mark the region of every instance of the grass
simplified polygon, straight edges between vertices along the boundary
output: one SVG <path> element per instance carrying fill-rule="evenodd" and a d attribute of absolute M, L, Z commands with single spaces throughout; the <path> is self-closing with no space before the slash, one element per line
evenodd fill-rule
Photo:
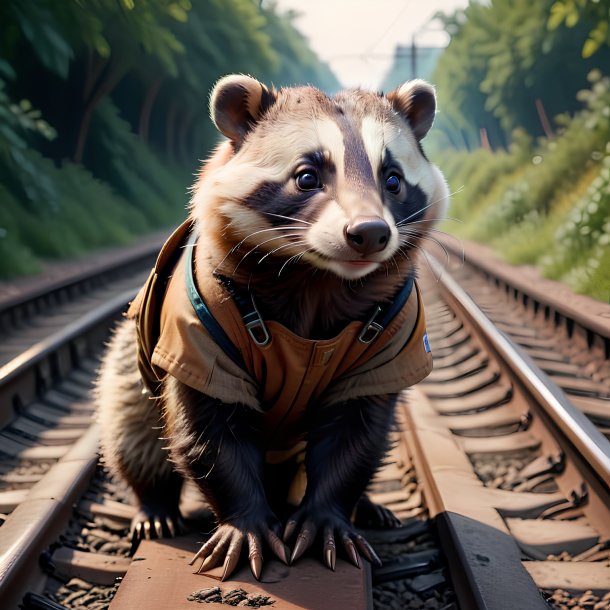
<path fill-rule="evenodd" d="M 561 128 L 553 140 L 542 140 L 534 145 L 522 134 L 517 134 L 510 151 L 444 151 L 433 158 L 446 174 L 452 192 L 459 191 L 453 198 L 448 214 L 463 222 L 446 224 L 442 228 L 461 237 L 487 244 L 500 256 L 512 264 L 533 264 L 547 277 L 565 282 L 576 291 L 607 301 L 610 288 L 610 129 L 610 80 L 598 74 L 592 76 L 592 88 L 581 96 L 588 106 L 574 117 L 560 117 Z"/>

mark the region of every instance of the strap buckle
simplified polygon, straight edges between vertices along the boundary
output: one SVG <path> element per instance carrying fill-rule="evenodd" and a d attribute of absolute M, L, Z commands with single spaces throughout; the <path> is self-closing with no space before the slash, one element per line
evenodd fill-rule
<path fill-rule="evenodd" d="M 373 314 L 369 320 L 364 326 L 358 337 L 358 342 L 365 344 L 369 344 L 373 342 L 384 329 L 384 327 L 375 321 L 375 319 L 381 311 L 381 307 L 377 306 Z"/>
<path fill-rule="evenodd" d="M 244 316 L 243 319 L 247 331 L 254 343 L 259 347 L 263 347 L 269 344 L 271 340 L 271 337 L 265 324 L 257 308 L 253 296 L 252 299 L 252 303 L 254 310 Z"/>

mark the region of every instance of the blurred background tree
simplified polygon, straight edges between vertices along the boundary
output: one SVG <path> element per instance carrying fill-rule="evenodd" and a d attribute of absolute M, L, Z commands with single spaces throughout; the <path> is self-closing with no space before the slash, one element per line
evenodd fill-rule
<path fill-rule="evenodd" d="M 94 247 L 128 242 L 137 234 L 173 224 L 185 215 L 186 192 L 200 159 L 205 158 L 218 139 L 208 117 L 207 102 L 210 88 L 220 76 L 237 70 L 278 86 L 306 81 L 329 90 L 338 89 L 338 80 L 309 48 L 304 37 L 294 28 L 291 15 L 281 15 L 271 2 L 262 7 L 251 0 L 99 0 L 4 0 L 0 5 L 0 278 L 37 271 L 40 258 L 72 256 Z"/>
<path fill-rule="evenodd" d="M 489 244 L 500 255 L 514 263 L 534 264 L 549 277 L 563 281 L 577 290 L 606 301 L 610 288 L 610 3 L 600 0 L 491 0 L 487 2 L 472 1 L 465 9 L 439 17 L 452 40 L 439 57 L 431 79 L 437 87 L 439 111 L 434 128 L 426 139 L 426 149 L 443 170 L 454 194 L 449 214 L 461 222 L 447 222 L 445 228 L 453 234 Z"/>
<path fill-rule="evenodd" d="M 439 126 L 446 135 L 449 144 L 466 141 L 466 146 L 475 147 L 480 144 L 481 129 L 485 132 L 491 147 L 506 147 L 514 130 L 521 127 L 534 137 L 551 134 L 550 119 L 562 112 L 574 113 L 581 105 L 576 96 L 577 92 L 587 86 L 587 74 L 594 69 L 606 69 L 610 64 L 610 46 L 607 39 L 593 50 L 589 43 L 593 32 L 597 32 L 604 22 L 599 20 L 601 13 L 609 14 L 608 3 L 587 1 L 555 2 L 548 0 L 493 0 L 488 3 L 472 3 L 464 10 L 442 18 L 451 37 L 451 43 L 439 59 L 433 78 L 439 92 L 439 103 L 446 118 Z M 576 17 L 569 13 L 558 11 L 558 6 L 575 5 Z"/>

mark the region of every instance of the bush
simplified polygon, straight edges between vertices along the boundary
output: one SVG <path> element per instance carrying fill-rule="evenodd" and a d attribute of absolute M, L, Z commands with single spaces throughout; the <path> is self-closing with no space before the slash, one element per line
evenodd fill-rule
<path fill-rule="evenodd" d="M 96 120 L 101 133 L 95 146 L 96 154 L 102 155 L 106 162 L 100 164 L 102 175 L 116 185 L 116 190 L 84 168 L 69 161 L 57 165 L 34 149 L 30 142 L 33 133 L 53 138 L 54 132 L 27 103 L 13 104 L 5 93 L 0 79 L 0 117 L 6 120 L 0 127 L 0 277 L 5 278 L 37 272 L 41 268 L 40 259 L 53 259 L 78 256 L 95 248 L 128 243 L 136 236 L 158 228 L 175 224 L 185 216 L 187 176 L 169 167 L 132 134 L 128 124 L 120 119 L 111 103 L 103 104 Z M 111 128 L 112 138 L 106 135 Z"/>
<path fill-rule="evenodd" d="M 610 80 L 596 72 L 590 74 L 591 89 L 579 93 L 579 97 L 587 106 L 572 118 L 565 116 L 557 117 L 561 127 L 553 140 L 542 140 L 535 146 L 522 134 L 518 134 L 509 151 L 446 152 L 439 155 L 438 163 L 447 174 L 453 192 L 462 184 L 463 191 L 454 196 L 449 213 L 463 221 L 463 225 L 450 228 L 454 233 L 489 244 L 513 264 L 536 264 L 547 276 L 567 282 L 576 290 L 605 298 L 608 288 L 598 287 L 608 266 L 610 243 L 610 139 Z"/>

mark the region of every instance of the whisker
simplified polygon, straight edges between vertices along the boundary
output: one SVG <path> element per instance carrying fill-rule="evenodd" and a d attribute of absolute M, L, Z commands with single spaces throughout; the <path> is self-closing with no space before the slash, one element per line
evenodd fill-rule
<path fill-rule="evenodd" d="M 233 273 L 235 273 L 240 265 L 248 256 L 254 252 L 260 247 L 266 244 L 276 240 L 291 237 L 300 236 L 296 233 L 294 234 L 289 234 L 276 236 L 274 237 L 259 243 L 253 248 L 248 251 L 240 260 L 234 268 Z"/>
<path fill-rule="evenodd" d="M 229 250 L 229 251 L 212 272 L 215 272 L 219 269 L 229 256 L 241 247 L 247 240 L 256 235 L 267 232 L 271 231 L 288 230 L 306 230 L 306 227 L 302 227 L 285 225 L 286 226 L 268 228 L 259 230 L 249 234 Z"/>
<path fill-rule="evenodd" d="M 416 229 L 412 228 L 406 232 L 402 231 L 399 231 L 399 235 L 419 238 L 424 240 L 428 240 L 439 246 L 443 251 L 446 264 L 449 263 L 451 256 L 446 246 L 442 242 L 426 232 L 419 231 Z M 459 243 L 461 253 L 460 256 L 461 264 L 464 265 L 465 251 L 463 243 L 456 237 L 443 231 L 437 230 L 433 230 L 433 231 L 454 239 Z"/>
<path fill-rule="evenodd" d="M 262 213 L 266 215 L 272 216 L 284 219 L 302 223 L 308 225 L 313 225 L 313 223 L 304 220 L 278 214 L 274 213 L 268 212 L 263 211 Z"/>
<path fill-rule="evenodd" d="M 452 221 L 459 223 L 463 223 L 464 222 L 460 219 L 453 217 L 438 217 L 434 218 L 428 218 L 417 221 L 416 222 L 417 224 L 424 223 L 439 222 L 447 220 Z"/>
<path fill-rule="evenodd" d="M 412 218 L 416 216 L 427 209 L 435 205 L 439 201 L 434 201 L 423 207 L 417 210 L 405 218 L 400 221 L 396 226 L 398 227 L 403 225 L 409 221 Z"/>
<path fill-rule="evenodd" d="M 278 277 L 279 277 L 283 270 L 293 259 L 295 264 L 308 252 L 313 250 L 313 248 L 309 248 L 297 254 L 292 256 L 286 260 L 280 269 L 278 273 Z"/>
<path fill-rule="evenodd" d="M 449 251 L 447 249 L 440 241 L 430 236 L 426 236 L 423 238 L 431 241 L 440 247 L 444 253 L 445 263 L 445 265 L 449 265 L 450 257 Z"/>
<path fill-rule="evenodd" d="M 445 196 L 431 202 L 429 204 L 418 210 L 406 218 L 397 223 L 397 227 L 407 222 L 412 218 L 418 214 L 434 205 L 443 201 L 462 191 L 465 185 L 461 185 L 455 192 L 449 193 Z"/>
<path fill-rule="evenodd" d="M 394 254 L 391 258 L 391 260 L 394 264 L 396 267 L 398 273 L 400 276 L 400 269 L 396 260 L 395 256 Z"/>
<path fill-rule="evenodd" d="M 421 252 L 429 268 L 432 275 L 435 279 L 437 283 L 439 283 L 442 276 L 442 269 L 438 277 L 435 274 L 425 250 L 421 248 L 418 248 Z"/>
<path fill-rule="evenodd" d="M 261 259 L 260 258 L 257 264 L 258 264 L 262 263 L 266 258 L 272 255 L 282 249 L 288 247 L 293 246 L 297 246 L 302 245 L 308 243 L 306 239 L 301 241 L 291 242 L 278 247 L 265 254 Z"/>
<path fill-rule="evenodd" d="M 459 246 L 461 254 L 461 262 L 463 266 L 465 259 L 465 248 L 462 240 L 455 236 L 451 234 L 441 230 L 437 229 L 433 229 L 433 231 L 446 236 L 446 237 L 455 241 Z"/>
<path fill-rule="evenodd" d="M 414 230 L 400 234 L 406 237 L 413 237 L 424 240 L 429 240 L 436 244 L 447 253 L 447 250 L 443 243 L 438 239 L 426 232 L 419 231 L 415 230 Z"/>

